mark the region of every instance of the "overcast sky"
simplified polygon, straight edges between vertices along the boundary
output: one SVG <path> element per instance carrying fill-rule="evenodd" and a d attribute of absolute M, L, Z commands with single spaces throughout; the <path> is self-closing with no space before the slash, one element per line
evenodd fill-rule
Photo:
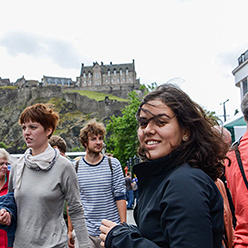
<path fill-rule="evenodd" d="M 96 61 L 106 64 L 131 63 L 134 58 L 137 76 L 143 84 L 148 84 L 154 82 L 161 84 L 169 81 L 178 83 L 194 100 L 209 111 L 214 111 L 219 115 L 223 115 L 223 102 L 229 99 L 226 105 L 228 118 L 232 117 L 235 109 L 240 109 L 240 95 L 239 88 L 235 87 L 234 78 L 232 72 L 238 65 L 237 58 L 248 49 L 247 16 L 248 0 L 155 0 L 151 1 L 143 0 L 67 0 L 12 0 L 10 1 L 1 1 L 0 30 L 0 78 L 8 78 L 13 82 L 24 75 L 25 79 L 41 80 L 44 75 L 49 76 L 68 77 L 74 80 L 80 75 L 81 64 L 90 65 Z"/>

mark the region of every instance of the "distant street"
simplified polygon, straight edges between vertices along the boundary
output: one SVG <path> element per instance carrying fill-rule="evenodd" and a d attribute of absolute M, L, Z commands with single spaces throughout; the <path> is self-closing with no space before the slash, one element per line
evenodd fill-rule
<path fill-rule="evenodd" d="M 127 210 L 127 223 L 130 224 L 136 225 L 136 224 L 133 217 L 133 210 Z"/>
<path fill-rule="evenodd" d="M 133 210 L 128 210 L 127 213 L 127 223 L 130 224 L 136 225 L 133 217 Z M 78 247 L 77 241 L 75 247 L 75 248 L 79 248 Z"/>

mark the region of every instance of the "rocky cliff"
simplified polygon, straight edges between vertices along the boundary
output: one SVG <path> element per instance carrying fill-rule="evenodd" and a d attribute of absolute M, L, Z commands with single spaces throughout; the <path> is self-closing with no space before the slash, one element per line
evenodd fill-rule
<path fill-rule="evenodd" d="M 64 93 L 61 87 L 53 86 L 49 87 L 36 87 L 16 89 L 17 88 L 0 88 L 0 141 L 7 145 L 7 150 L 11 153 L 21 153 L 27 148 L 22 138 L 22 134 L 21 129 L 18 123 L 18 119 L 20 114 L 24 108 L 35 103 L 49 103 L 54 105 L 56 110 L 60 116 L 60 122 L 55 134 L 59 135 L 66 140 L 68 147 L 68 151 L 74 150 L 80 146 L 78 138 L 80 130 L 88 119 L 95 118 L 105 122 L 112 115 L 119 115 L 121 110 L 127 103 L 125 102 L 112 101 L 107 98 L 103 101 L 97 101 L 81 95 L 77 93 Z"/>

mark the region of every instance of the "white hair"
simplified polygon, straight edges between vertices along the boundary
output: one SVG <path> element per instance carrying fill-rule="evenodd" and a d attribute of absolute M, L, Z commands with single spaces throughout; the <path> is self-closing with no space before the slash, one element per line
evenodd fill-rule
<path fill-rule="evenodd" d="M 0 158 L 2 158 L 8 160 L 9 160 L 9 154 L 4 148 L 0 148 Z"/>

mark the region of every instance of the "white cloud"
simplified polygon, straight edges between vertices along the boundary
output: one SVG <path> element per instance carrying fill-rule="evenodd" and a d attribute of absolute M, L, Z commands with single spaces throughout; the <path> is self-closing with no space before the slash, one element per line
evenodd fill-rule
<path fill-rule="evenodd" d="M 62 0 L 44 1 L 22 0 L 5 1 L 1 4 L 0 29 L 0 77 L 9 78 L 13 81 L 24 74 L 25 78 L 39 79 L 44 75 L 72 77 L 73 81 L 79 75 L 81 63 L 89 65 L 94 61 L 103 62 L 107 64 L 111 61 L 115 63 L 131 63 L 134 58 L 137 74 L 142 83 L 156 82 L 160 84 L 174 78 L 183 78 L 182 88 L 196 101 L 211 111 L 216 111 L 219 115 L 223 114 L 223 106 L 219 104 L 230 98 L 226 105 L 227 113 L 231 116 L 240 103 L 239 90 L 234 84 L 234 78 L 231 71 L 237 66 L 237 59 L 248 47 L 248 35 L 246 31 L 247 7 L 247 0 L 228 1 L 224 0 L 157 0 L 153 1 L 143 0 L 127 1 L 111 0 L 74 0 L 68 1 Z"/>
<path fill-rule="evenodd" d="M 6 48 L 8 53 L 13 56 L 18 56 L 16 55 L 24 54 L 28 55 L 32 57 L 41 57 L 39 58 L 45 57 L 49 58 L 56 64 L 64 68 L 72 68 L 76 69 L 80 64 L 80 60 L 79 55 L 70 43 L 62 40 L 54 39 L 28 33 L 20 32 L 14 32 L 8 33 L 0 40 L 0 45 Z"/>

